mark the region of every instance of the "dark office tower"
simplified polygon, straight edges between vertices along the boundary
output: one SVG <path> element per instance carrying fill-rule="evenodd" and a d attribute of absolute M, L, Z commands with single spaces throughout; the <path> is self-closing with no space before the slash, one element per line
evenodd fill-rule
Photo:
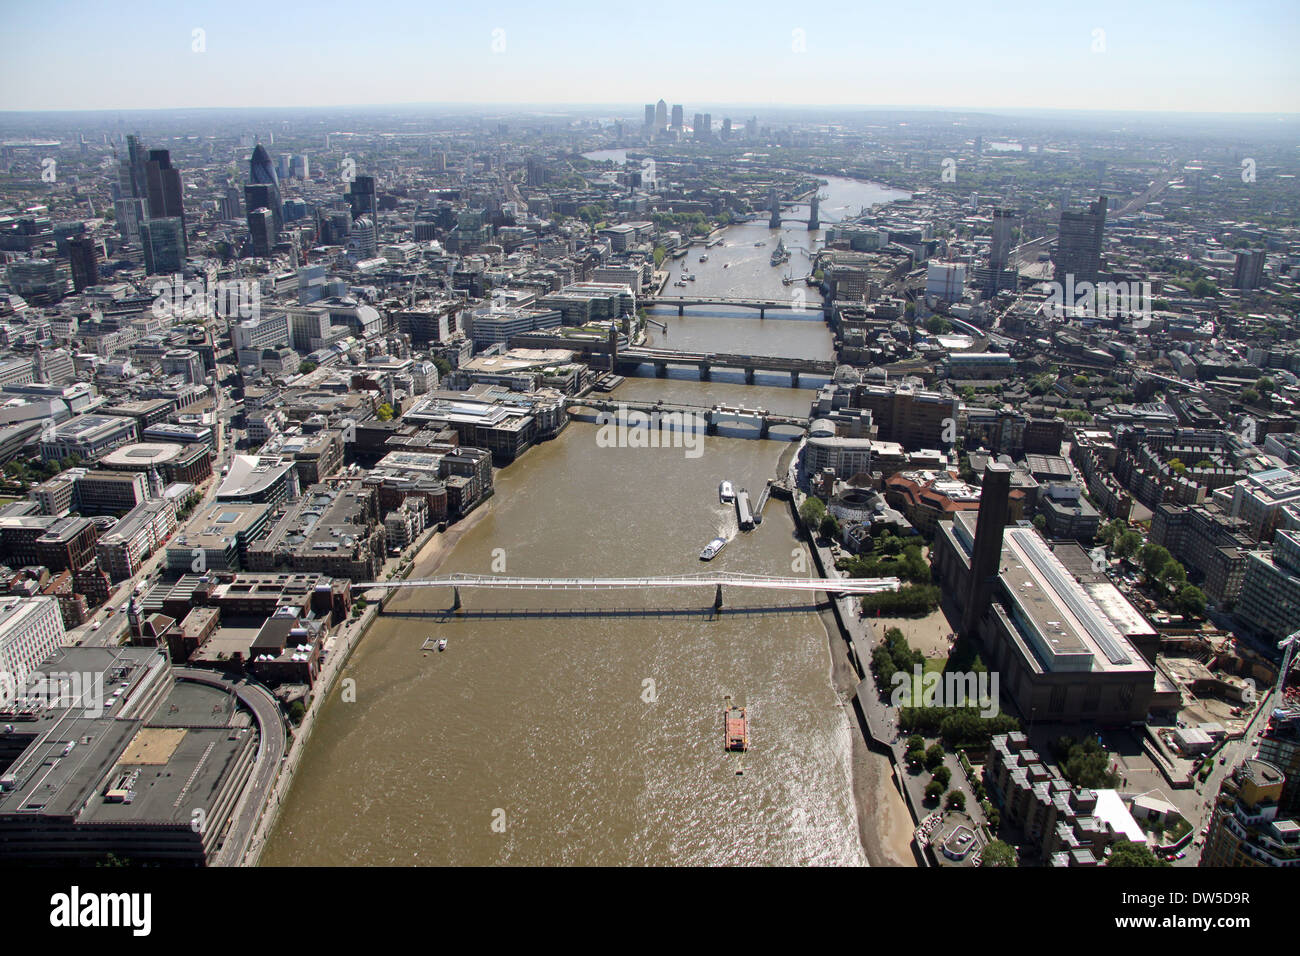
<path fill-rule="evenodd" d="M 703 139 L 706 141 L 711 140 L 712 136 L 712 119 L 711 114 L 705 113 L 703 116 Z"/>
<path fill-rule="evenodd" d="M 329 213 L 328 219 L 330 243 L 335 244 L 345 244 L 349 239 L 352 227 L 352 218 L 349 211 L 335 211 Z"/>
<path fill-rule="evenodd" d="M 976 156 L 982 155 L 983 144 L 982 141 L 982 137 L 976 136 L 974 140 L 974 152 Z"/>
<path fill-rule="evenodd" d="M 1265 259 L 1265 251 L 1261 249 L 1249 249 L 1236 252 L 1235 266 L 1232 287 L 1239 290 L 1248 291 L 1256 289 L 1262 284 Z"/>
<path fill-rule="evenodd" d="M 668 123 L 668 110 L 666 102 L 660 98 L 655 107 L 655 114 L 654 123 L 656 131 L 662 131 L 666 130 Z"/>
<path fill-rule="evenodd" d="M 258 143 L 255 148 L 250 159 L 250 183 L 269 186 L 269 200 L 259 204 L 272 210 L 277 233 L 282 227 L 284 222 L 282 202 L 278 176 L 275 167 L 265 147 Z M 256 208 L 252 203 L 246 203 L 249 210 Z"/>
<path fill-rule="evenodd" d="M 257 229 L 262 229 L 268 250 L 275 244 L 283 224 L 277 221 L 273 207 L 275 186 L 272 184 L 261 183 L 245 185 L 245 207 L 247 211 L 246 219 L 251 234 L 254 230 L 255 212 L 269 211 L 271 219 L 269 234 L 261 221 L 261 217 L 256 217 Z"/>
<path fill-rule="evenodd" d="M 177 219 L 181 222 L 182 256 L 187 255 L 187 237 L 185 231 L 185 219 L 182 182 L 179 171 L 170 162 L 169 151 L 164 149 L 150 150 L 145 165 L 145 176 L 149 219 Z"/>
<path fill-rule="evenodd" d="M 127 158 L 121 161 L 119 168 L 119 187 L 124 197 L 142 198 L 146 197 L 145 162 L 145 152 L 134 135 L 127 135 Z"/>
<path fill-rule="evenodd" d="M 83 236 L 68 239 L 68 247 L 74 290 L 78 294 L 84 289 L 98 284 L 98 258 L 95 240 L 89 237 Z"/>
<path fill-rule="evenodd" d="M 644 124 L 647 129 L 652 129 L 654 125 L 655 113 L 655 108 L 654 104 L 646 104 L 644 110 Z"/>
<path fill-rule="evenodd" d="M 171 166 L 169 151 L 164 149 L 150 150 L 145 165 L 146 189 L 150 218 L 184 218 L 182 185 L 179 170 Z"/>
<path fill-rule="evenodd" d="M 671 118 L 671 125 L 674 129 L 681 130 L 683 127 L 683 105 L 677 104 L 672 107 Z"/>
<path fill-rule="evenodd" d="M 274 219 L 272 211 L 265 207 L 250 210 L 247 217 L 254 258 L 269 258 L 277 239 L 277 233 L 274 226 Z"/>
<path fill-rule="evenodd" d="M 182 220 L 174 217 L 150 219 L 140 224 L 140 234 L 147 274 L 151 275 L 180 273 L 185 261 L 184 227 Z"/>
<path fill-rule="evenodd" d="M 550 177 L 548 168 L 544 164 L 533 158 L 529 158 L 526 162 L 526 185 L 533 187 L 539 187 L 545 185 Z"/>
<path fill-rule="evenodd" d="M 977 637 L 978 623 L 989 604 L 993 585 L 998 575 L 1003 542 L 1003 533 L 1008 513 L 1011 471 L 1009 466 L 995 462 L 987 465 L 981 486 L 980 503 L 972 552 L 968 591 L 962 617 L 961 637 Z"/>
<path fill-rule="evenodd" d="M 731 140 L 732 130 L 732 126 L 730 118 L 724 118 L 720 133 L 720 139 L 725 142 Z"/>
<path fill-rule="evenodd" d="M 1087 212 L 1062 211 L 1060 219 L 1058 245 L 1056 259 L 1055 280 L 1065 285 L 1067 276 L 1072 275 L 1075 283 L 1097 281 L 1101 265 L 1101 252 L 1107 205 L 1107 197 L 1103 195 L 1097 201 L 1090 203 Z"/>
<path fill-rule="evenodd" d="M 222 218 L 236 220 L 242 217 L 243 213 L 240 190 L 235 185 L 228 185 L 222 203 Z"/>
<path fill-rule="evenodd" d="M 347 197 L 351 208 L 352 217 L 354 221 L 363 217 L 368 218 L 377 227 L 378 220 L 374 177 L 358 175 L 351 183 Z"/>
<path fill-rule="evenodd" d="M 1006 268 L 1012 244 L 1012 234 L 1015 217 L 1015 211 L 996 207 L 993 211 L 993 233 L 990 251 L 990 267 L 999 270 Z"/>

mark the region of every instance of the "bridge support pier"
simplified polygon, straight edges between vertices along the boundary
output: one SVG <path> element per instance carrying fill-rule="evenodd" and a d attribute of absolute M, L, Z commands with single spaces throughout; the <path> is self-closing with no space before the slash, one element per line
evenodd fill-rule
<path fill-rule="evenodd" d="M 715 613 L 720 613 L 723 607 L 723 598 L 722 585 L 718 584 L 716 587 L 713 609 Z"/>
<path fill-rule="evenodd" d="M 799 387 L 800 377 L 800 373 L 797 371 L 791 371 L 791 387 L 795 388 Z"/>
<path fill-rule="evenodd" d="M 760 307 L 760 320 L 765 319 L 765 307 Z"/>
<path fill-rule="evenodd" d="M 717 432 L 717 422 L 713 417 L 709 417 L 706 424 L 706 435 L 711 436 L 716 436 Z"/>
<path fill-rule="evenodd" d="M 699 367 L 700 379 L 702 381 L 709 381 L 711 378 L 711 366 L 707 363 L 701 363 Z"/>
<path fill-rule="evenodd" d="M 458 586 L 453 588 L 453 602 L 450 611 L 455 612 L 459 611 L 462 607 L 462 602 Z"/>
<path fill-rule="evenodd" d="M 747 385 L 753 385 L 755 381 L 755 370 L 752 368 L 745 368 L 745 381 Z"/>
<path fill-rule="evenodd" d="M 769 422 L 766 416 L 760 418 L 760 428 L 759 435 L 760 439 L 767 439 L 769 432 Z"/>
<path fill-rule="evenodd" d="M 679 317 L 684 316 L 684 305 L 678 304 L 678 313 Z"/>
<path fill-rule="evenodd" d="M 667 376 L 667 363 L 655 363 L 655 376 L 662 378 Z"/>

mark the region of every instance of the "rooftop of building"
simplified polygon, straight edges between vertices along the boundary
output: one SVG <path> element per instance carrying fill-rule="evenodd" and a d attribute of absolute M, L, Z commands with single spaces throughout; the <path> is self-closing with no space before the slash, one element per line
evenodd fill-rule
<path fill-rule="evenodd" d="M 106 468 L 117 468 L 136 469 L 159 466 L 170 462 L 183 454 L 184 446 L 178 443 L 145 442 L 128 444 L 117 448 L 100 458 L 100 464 Z"/>
<path fill-rule="evenodd" d="M 268 489 L 294 466 L 293 460 L 276 457 L 237 455 L 231 461 L 228 474 L 218 490 L 218 499 L 230 499 L 254 496 Z"/>
<path fill-rule="evenodd" d="M 80 415 L 55 427 L 58 440 L 82 440 L 92 437 L 98 433 L 128 426 L 134 427 L 134 420 L 128 417 L 93 414 Z"/>
<path fill-rule="evenodd" d="M 269 509 L 267 504 L 248 504 L 217 502 L 196 515 L 186 530 L 178 534 L 168 545 L 168 551 L 185 549 L 224 550 L 235 542 L 238 535 L 248 532 L 264 519 Z"/>
<path fill-rule="evenodd" d="M 1240 487 L 1270 504 L 1279 503 L 1300 499 L 1300 469 L 1293 467 L 1277 467 L 1251 474 L 1238 483 Z"/>
<path fill-rule="evenodd" d="M 1150 667 L 1132 645 L 1122 628 L 1135 635 L 1143 632 L 1134 629 L 1141 616 L 1119 593 L 1099 592 L 1105 602 L 1101 605 L 1055 553 L 1055 548 L 1078 546 L 1049 544 L 1034 528 L 1022 525 L 1004 528 L 998 580 L 1012 604 L 1011 621 L 1024 633 L 1046 671 L 1079 670 L 1099 672 L 1150 671 Z M 974 540 L 977 515 L 974 511 L 954 514 L 954 531 L 959 542 Z"/>

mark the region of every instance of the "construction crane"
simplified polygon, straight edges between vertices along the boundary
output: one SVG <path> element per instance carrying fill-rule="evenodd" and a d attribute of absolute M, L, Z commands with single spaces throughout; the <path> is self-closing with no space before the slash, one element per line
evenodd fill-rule
<path fill-rule="evenodd" d="M 428 292 L 421 274 L 417 272 L 410 285 L 407 306 L 408 309 L 413 309 L 417 300 L 416 296 L 417 291 L 424 292 Z"/>
<path fill-rule="evenodd" d="M 1277 647 L 1284 651 L 1274 691 L 1280 698 L 1285 688 L 1286 679 L 1297 645 L 1300 641 L 1300 630 L 1297 630 L 1278 643 Z"/>

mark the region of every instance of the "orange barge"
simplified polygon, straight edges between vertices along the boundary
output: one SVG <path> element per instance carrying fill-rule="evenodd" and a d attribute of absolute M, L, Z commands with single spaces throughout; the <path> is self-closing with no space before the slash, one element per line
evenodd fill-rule
<path fill-rule="evenodd" d="M 724 750 L 731 752 L 744 752 L 748 750 L 749 744 L 748 722 L 745 708 L 731 704 L 731 697 L 727 696 L 724 700 Z"/>

